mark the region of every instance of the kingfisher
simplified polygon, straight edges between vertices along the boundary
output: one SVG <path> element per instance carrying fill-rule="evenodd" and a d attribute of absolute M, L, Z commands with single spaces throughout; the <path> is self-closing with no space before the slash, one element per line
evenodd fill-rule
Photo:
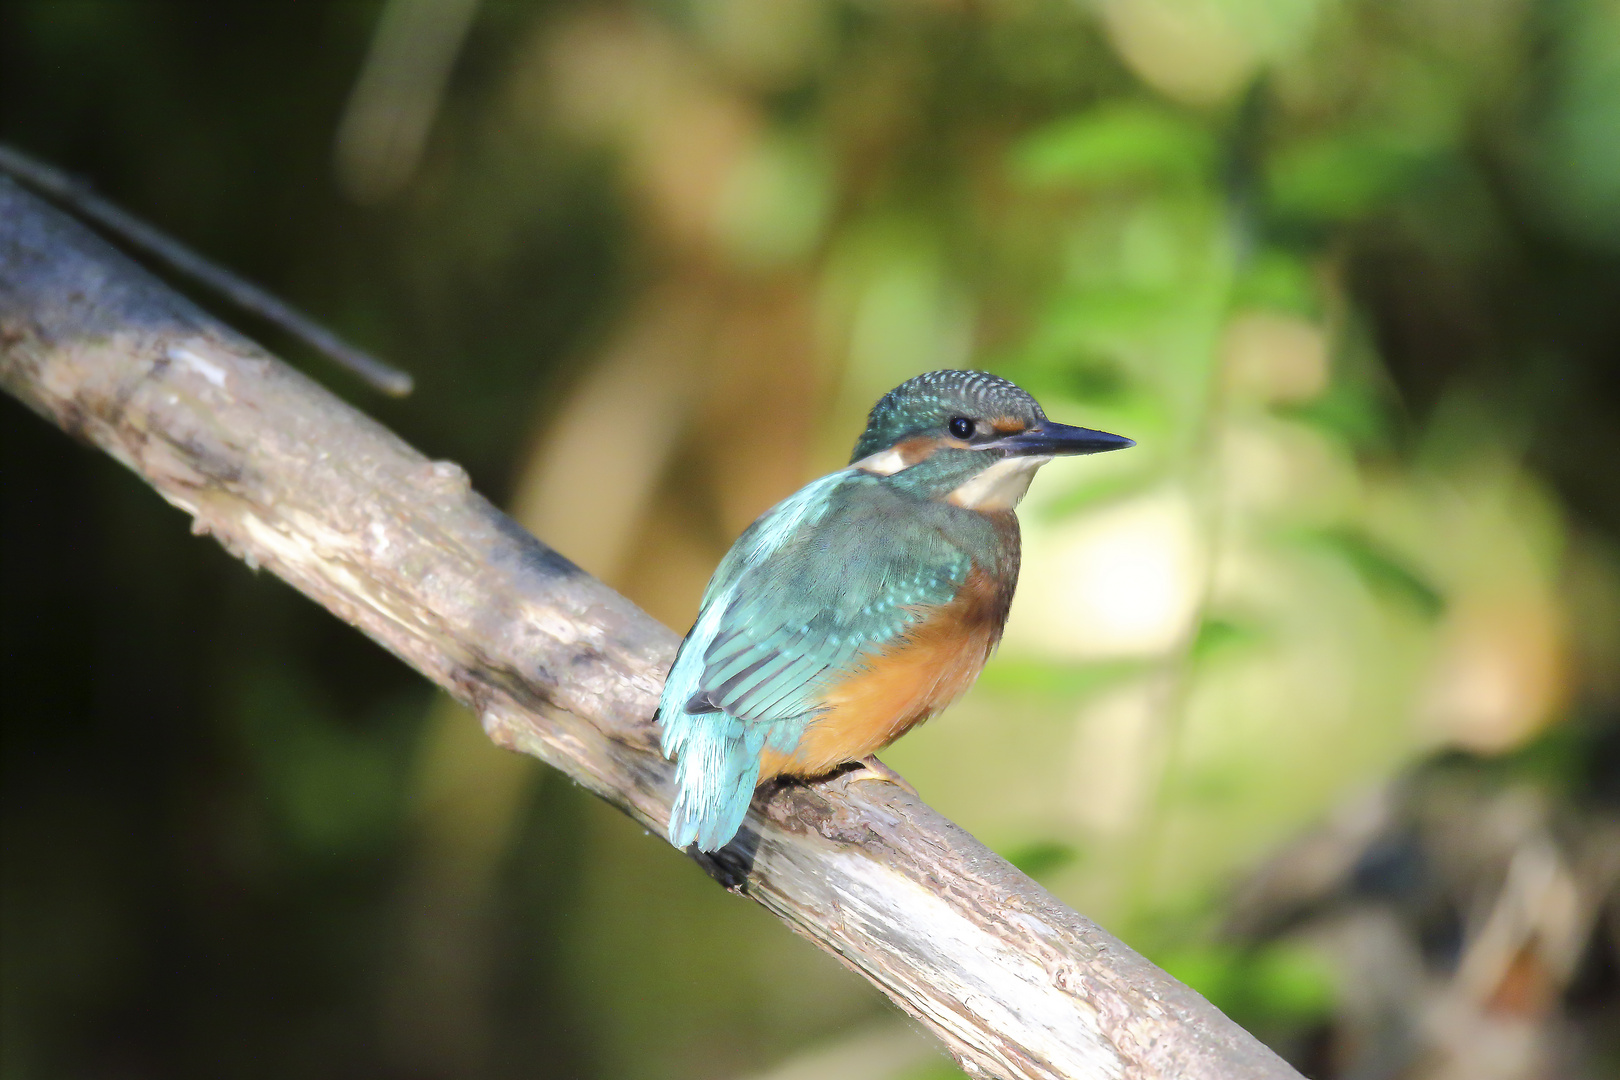
<path fill-rule="evenodd" d="M 814 481 L 761 515 L 734 544 L 708 583 L 696 622 L 683 641 L 663 688 L 658 715 L 663 755 L 675 761 L 677 790 L 668 833 L 673 846 L 715 852 L 734 839 L 759 784 L 776 777 L 812 778 L 860 761 L 879 778 L 899 779 L 872 755 L 953 702 L 972 685 L 1000 638 L 1020 571 L 1020 530 L 1014 511 L 1038 468 L 1058 455 L 1091 454 L 1135 445 L 1125 437 L 1050 421 L 1032 396 L 1008 380 L 981 371 L 939 370 L 908 379 L 876 402 L 847 467 Z"/>

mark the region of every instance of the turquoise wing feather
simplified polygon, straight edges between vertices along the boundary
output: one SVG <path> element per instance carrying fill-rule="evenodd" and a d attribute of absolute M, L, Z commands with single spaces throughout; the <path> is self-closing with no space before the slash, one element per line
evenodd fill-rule
<path fill-rule="evenodd" d="M 972 560 L 914 508 L 861 473 L 848 471 L 820 479 L 762 516 L 738 541 L 717 571 L 705 595 L 700 617 L 685 641 L 668 678 L 660 705 L 663 753 L 677 760 L 677 789 L 669 840 L 681 849 L 694 842 L 704 851 L 718 850 L 736 834 L 758 781 L 762 749 L 790 752 L 816 715 L 820 697 L 870 654 L 877 653 L 921 618 L 928 607 L 951 601 L 972 568 Z"/>

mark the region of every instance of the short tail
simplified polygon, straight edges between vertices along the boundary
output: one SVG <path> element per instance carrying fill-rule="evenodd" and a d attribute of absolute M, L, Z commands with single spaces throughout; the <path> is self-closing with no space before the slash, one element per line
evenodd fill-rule
<path fill-rule="evenodd" d="M 669 841 L 683 850 L 695 842 L 700 851 L 715 852 L 731 841 L 741 827 L 759 780 L 765 736 L 764 725 L 746 725 L 722 712 L 692 714 L 678 711 L 674 717 L 663 717 L 662 749 L 665 755 L 676 759 L 677 792 L 671 815 Z"/>

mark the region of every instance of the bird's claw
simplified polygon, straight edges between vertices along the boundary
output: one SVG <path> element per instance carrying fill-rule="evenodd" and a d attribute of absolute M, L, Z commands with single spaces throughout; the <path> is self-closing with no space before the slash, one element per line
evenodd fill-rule
<path fill-rule="evenodd" d="M 919 793 L 904 777 L 883 763 L 874 755 L 868 755 L 856 761 L 857 767 L 846 776 L 849 782 L 866 781 L 880 781 L 890 783 L 919 798 Z"/>

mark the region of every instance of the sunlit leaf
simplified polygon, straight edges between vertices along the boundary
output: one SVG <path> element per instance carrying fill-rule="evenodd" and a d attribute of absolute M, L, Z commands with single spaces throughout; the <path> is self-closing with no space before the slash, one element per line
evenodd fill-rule
<path fill-rule="evenodd" d="M 1191 658 L 1195 661 L 1204 661 L 1222 652 L 1259 641 L 1265 636 L 1259 629 L 1251 625 L 1215 618 L 1206 618 L 1200 625 L 1190 651 Z"/>
<path fill-rule="evenodd" d="M 1208 175 L 1214 158 L 1214 143 L 1207 129 L 1170 111 L 1132 104 L 1095 109 L 1057 121 L 1029 135 L 1013 152 L 1013 172 L 1020 179 L 1033 185 L 1078 184 L 1103 184 L 1150 179 L 1184 179 Z"/>

